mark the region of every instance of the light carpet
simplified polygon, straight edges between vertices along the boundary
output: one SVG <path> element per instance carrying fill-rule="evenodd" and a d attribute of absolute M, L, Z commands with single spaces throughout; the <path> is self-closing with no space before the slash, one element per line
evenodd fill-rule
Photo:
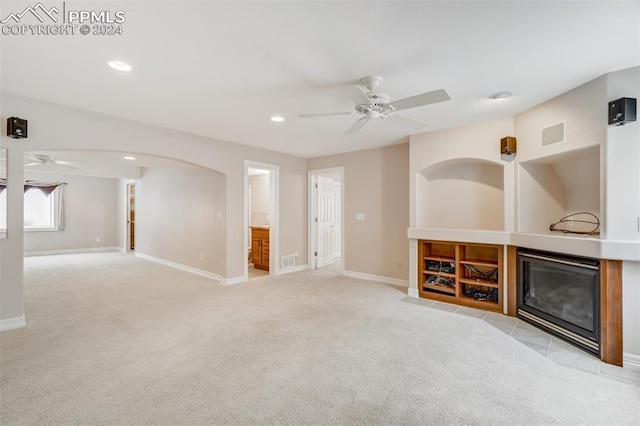
<path fill-rule="evenodd" d="M 331 270 L 308 271 L 277 277 L 260 278 L 228 288 L 214 281 L 121 253 L 93 253 L 25 258 L 25 292 L 26 328 L 0 332 L 1 424 L 483 424 L 640 424 L 640 387 L 558 365 L 481 320 L 402 302 L 407 289 L 379 283 L 342 277 Z"/>

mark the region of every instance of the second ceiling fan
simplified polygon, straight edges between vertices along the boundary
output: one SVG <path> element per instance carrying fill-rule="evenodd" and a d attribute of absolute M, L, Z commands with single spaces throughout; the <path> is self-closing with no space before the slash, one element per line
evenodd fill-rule
<path fill-rule="evenodd" d="M 345 134 L 354 134 L 361 130 L 369 121 L 378 119 L 387 120 L 402 126 L 417 130 L 425 127 L 428 123 L 396 113 L 400 111 L 450 100 L 448 93 L 443 89 L 433 91 L 420 94 L 390 102 L 389 95 L 375 91 L 383 81 L 382 77 L 376 76 L 368 76 L 361 79 L 352 92 L 355 103 L 355 111 L 343 112 L 298 114 L 302 118 L 348 115 L 363 115 L 352 126 L 348 128 Z"/>

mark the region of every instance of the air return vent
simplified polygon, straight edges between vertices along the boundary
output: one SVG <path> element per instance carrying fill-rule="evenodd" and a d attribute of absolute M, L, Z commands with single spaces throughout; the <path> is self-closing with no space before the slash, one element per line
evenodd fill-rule
<path fill-rule="evenodd" d="M 542 129 L 541 132 L 541 142 L 542 146 L 547 146 L 565 141 L 565 122 L 561 122 Z"/>
<path fill-rule="evenodd" d="M 282 269 L 283 269 L 295 266 L 295 255 L 284 255 L 286 256 L 282 256 Z"/>

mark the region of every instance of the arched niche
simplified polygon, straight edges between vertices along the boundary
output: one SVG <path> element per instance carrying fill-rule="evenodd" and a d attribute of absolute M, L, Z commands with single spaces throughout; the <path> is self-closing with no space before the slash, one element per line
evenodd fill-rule
<path fill-rule="evenodd" d="M 504 230 L 504 168 L 502 164 L 486 160 L 462 158 L 432 164 L 416 174 L 416 225 L 421 228 L 479 230 Z"/>

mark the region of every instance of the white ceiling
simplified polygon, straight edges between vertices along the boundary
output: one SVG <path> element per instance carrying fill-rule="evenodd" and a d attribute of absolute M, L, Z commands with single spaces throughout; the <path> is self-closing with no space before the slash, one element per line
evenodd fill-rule
<path fill-rule="evenodd" d="M 306 157 L 312 157 L 403 142 L 410 132 L 390 122 L 372 121 L 357 136 L 342 135 L 357 117 L 350 116 L 301 119 L 295 114 L 353 110 L 353 102 L 343 86 L 371 73 L 385 77 L 381 88 L 394 100 L 444 87 L 453 100 L 405 111 L 405 115 L 428 122 L 427 131 L 516 114 L 603 74 L 640 64 L 640 2 L 583 1 L 411 2 L 304 1 L 212 2 L 175 1 L 157 2 L 66 2 L 69 8 L 94 10 L 126 11 L 123 36 L 2 36 L 1 83 L 4 91 L 225 140 Z M 114 59 L 129 62 L 134 70 L 126 74 L 109 69 L 105 62 Z M 1 15 L 22 11 L 29 3 L 3 1 Z M 515 95 L 504 103 L 487 100 L 490 93 L 509 89 Z M 274 113 L 286 117 L 283 123 L 273 123 L 269 119 Z M 46 6 L 62 3 L 42 0 Z"/>

